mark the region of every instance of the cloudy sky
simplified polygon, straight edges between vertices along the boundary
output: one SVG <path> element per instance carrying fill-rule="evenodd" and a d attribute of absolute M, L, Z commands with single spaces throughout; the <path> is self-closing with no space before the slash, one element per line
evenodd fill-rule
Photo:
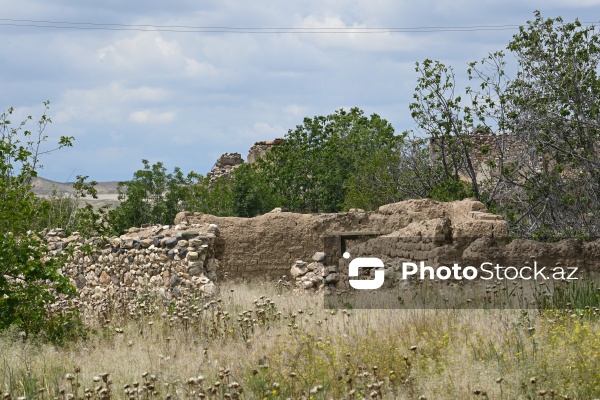
<path fill-rule="evenodd" d="M 82 1 L 52 0 L 0 1 L 0 110 L 15 107 L 17 116 L 40 116 L 45 99 L 51 101 L 50 115 L 54 121 L 47 132 L 53 141 L 60 135 L 75 136 L 75 147 L 47 156 L 41 176 L 63 182 L 85 174 L 98 181 L 129 179 L 142 165 L 140 160 L 162 161 L 169 170 L 178 165 L 183 171 L 209 172 L 219 154 L 238 151 L 244 158 L 253 142 L 281 137 L 308 116 L 329 114 L 342 107 L 359 107 L 369 114 L 376 113 L 391 122 L 398 133 L 415 127 L 408 109 L 416 83 L 415 62 L 429 57 L 452 65 L 461 78 L 468 63 L 505 47 L 516 30 L 510 25 L 520 25 L 533 18 L 533 11 L 539 9 L 544 17 L 562 16 L 566 21 L 599 22 L 600 0 L 421 0 L 304 0 L 292 1 L 270 0 L 128 0 Z M 421 28 L 410 32 L 370 31 L 364 28 Z M 478 30 L 436 30 L 431 27 L 474 27 Z"/>

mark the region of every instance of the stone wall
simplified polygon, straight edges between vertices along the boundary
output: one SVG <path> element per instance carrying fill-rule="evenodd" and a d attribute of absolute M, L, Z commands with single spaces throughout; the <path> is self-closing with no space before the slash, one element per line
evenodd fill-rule
<path fill-rule="evenodd" d="M 210 183 L 214 183 L 217 179 L 222 177 L 229 178 L 234 170 L 240 165 L 244 163 L 240 153 L 224 153 L 217 160 L 211 171 L 206 174 L 210 179 Z M 278 138 L 272 141 L 266 141 L 256 142 L 249 150 L 247 157 L 247 163 L 253 163 L 257 160 L 262 157 L 275 146 L 280 144 L 285 140 L 281 138 Z"/>
<path fill-rule="evenodd" d="M 211 171 L 207 173 L 207 177 L 209 177 L 211 183 L 222 177 L 229 178 L 234 169 L 241 165 L 244 161 L 241 157 L 240 153 L 225 153 L 217 160 Z"/>
<path fill-rule="evenodd" d="M 154 226 L 143 228 L 131 228 L 128 233 L 121 236 L 108 239 L 97 238 L 85 239 L 76 233 L 67 237 L 62 230 L 53 230 L 45 233 L 45 239 L 50 250 L 50 256 L 55 256 L 59 253 L 69 254 L 68 262 L 62 271 L 63 275 L 70 277 L 78 289 L 80 305 L 86 317 L 97 320 L 104 310 L 117 298 L 128 306 L 135 307 L 140 295 L 149 296 L 158 296 L 166 301 L 177 298 L 191 292 L 200 295 L 213 295 L 216 291 L 215 283 L 220 262 L 215 258 L 214 243 L 220 237 L 217 225 L 203 224 L 188 225 L 184 223 L 176 226 Z"/>
<path fill-rule="evenodd" d="M 247 162 L 252 163 L 262 157 L 275 146 L 280 144 L 285 140 L 281 138 L 278 138 L 272 141 L 266 141 L 256 142 L 249 150 L 247 157 Z"/>
<path fill-rule="evenodd" d="M 297 260 L 306 260 L 313 256 L 315 252 L 324 251 L 331 254 L 335 249 L 325 247 L 326 238 L 335 238 L 344 232 L 368 233 L 375 236 L 397 231 L 416 221 L 425 221 L 437 218 L 448 218 L 455 226 L 453 235 L 471 235 L 497 237 L 507 237 L 508 233 L 507 223 L 499 217 L 488 213 L 483 204 L 472 200 L 466 200 L 450 203 L 444 203 L 425 199 L 421 200 L 410 200 L 380 207 L 378 211 L 370 212 L 355 209 L 351 212 L 323 214 L 298 214 L 277 210 L 255 218 L 221 217 L 197 213 L 193 215 L 183 211 L 176 217 L 175 224 L 215 224 L 219 226 L 221 235 L 215 242 L 215 257 L 221 261 L 220 275 L 227 273 L 229 277 L 249 279 L 279 278 L 288 274 L 290 266 Z"/>

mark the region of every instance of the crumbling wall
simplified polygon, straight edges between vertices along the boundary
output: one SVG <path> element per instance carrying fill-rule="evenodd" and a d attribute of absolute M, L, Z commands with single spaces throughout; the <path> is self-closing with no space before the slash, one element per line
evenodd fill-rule
<path fill-rule="evenodd" d="M 210 183 L 214 183 L 217 179 L 222 177 L 229 178 L 231 174 L 239 165 L 243 164 L 244 160 L 242 158 L 240 153 L 224 153 L 216 162 L 211 171 L 206 174 L 210 179 Z"/>
<path fill-rule="evenodd" d="M 249 149 L 247 157 L 247 163 L 253 163 L 257 160 L 262 157 L 275 146 L 280 144 L 285 140 L 282 138 L 278 138 L 272 141 L 263 141 L 257 142 Z"/>
<path fill-rule="evenodd" d="M 60 273 L 71 278 L 73 283 L 78 289 L 78 302 L 86 317 L 99 321 L 103 313 L 118 300 L 124 307 L 136 308 L 140 296 L 154 296 L 168 301 L 190 293 L 209 296 L 216 292 L 217 271 L 220 263 L 215 257 L 214 244 L 220 235 L 217 225 L 203 224 L 190 225 L 183 223 L 176 226 L 153 226 L 145 228 L 131 228 L 127 234 L 107 239 L 99 238 L 85 239 L 76 233 L 67 237 L 62 230 L 53 230 L 45 233 L 45 239 L 50 250 L 49 257 L 56 257 L 59 253 L 68 254 L 67 263 Z"/>
<path fill-rule="evenodd" d="M 583 276 L 596 276 L 600 271 L 600 240 L 586 242 L 580 239 L 567 239 L 552 243 L 523 239 L 509 240 L 508 236 L 491 235 L 492 231 L 469 226 L 469 221 L 456 220 L 452 223 L 449 218 L 438 218 L 430 220 L 414 222 L 406 227 L 387 235 L 382 235 L 348 247 L 348 252 L 354 257 L 378 257 L 384 262 L 386 277 L 398 279 L 398 274 L 404 261 L 424 263 L 435 268 L 441 266 L 451 266 L 456 263 L 463 267 L 470 266 L 480 267 L 484 263 L 493 266 L 511 267 L 537 266 L 538 270 L 545 270 L 546 276 L 552 276 L 553 268 L 563 268 L 566 274 L 576 270 L 575 277 L 579 279 Z M 339 292 L 348 289 L 348 266 L 351 259 L 340 258 L 337 263 L 328 265 L 324 270 L 320 287 L 324 287 L 327 293 Z M 296 278 L 296 285 L 301 288 L 306 286 L 304 276 L 299 274 Z M 387 284 L 394 287 L 395 279 L 387 279 Z M 319 287 L 313 284 L 312 288 Z"/>
<path fill-rule="evenodd" d="M 472 200 L 466 200 L 450 203 L 442 203 L 427 199 L 406 201 L 380 207 L 378 211 L 366 212 L 359 210 L 342 213 L 312 214 L 299 214 L 277 210 L 254 218 L 220 217 L 198 213 L 194 214 L 183 212 L 176 217 L 175 223 L 202 224 L 217 224 L 222 235 L 215 243 L 215 255 L 222 263 L 219 273 L 235 278 L 255 279 L 278 278 L 288 274 L 290 266 L 297 260 L 306 260 L 313 256 L 315 252 L 322 251 L 331 253 L 332 249 L 324 249 L 324 238 L 334 236 L 340 232 L 364 232 L 385 234 L 399 230 L 416 221 L 424 221 L 437 218 L 446 218 L 456 223 L 456 234 L 487 234 L 493 237 L 506 237 L 508 233 L 507 224 L 500 217 L 489 214 L 482 203 Z"/>

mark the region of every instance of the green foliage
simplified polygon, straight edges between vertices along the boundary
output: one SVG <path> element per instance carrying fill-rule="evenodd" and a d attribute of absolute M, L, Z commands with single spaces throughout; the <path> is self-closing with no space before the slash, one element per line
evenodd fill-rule
<path fill-rule="evenodd" d="M 15 325 L 27 334 L 37 335 L 59 343 L 71 337 L 76 337 L 82 333 L 81 322 L 76 311 L 70 310 L 54 310 L 50 307 L 60 297 L 72 297 L 76 295 L 75 288 L 70 284 L 69 279 L 61 275 L 59 270 L 64 263 L 64 258 L 45 258 L 47 252 L 39 236 L 32 233 L 17 235 L 10 232 L 0 234 L 0 331 Z"/>
<path fill-rule="evenodd" d="M 397 142 L 392 126 L 385 120 L 374 114 L 369 118 L 365 116 L 363 111 L 353 107 L 349 112 L 341 109 L 330 115 L 305 118 L 303 124 L 288 132 L 283 143 L 275 147 L 260 160 L 258 166 L 254 171 L 265 176 L 260 179 L 263 189 L 268 190 L 270 184 L 276 194 L 269 199 L 279 199 L 282 206 L 292 211 L 303 212 L 335 212 L 343 209 L 349 182 L 352 176 L 357 173 L 361 166 L 384 148 L 390 148 Z"/>
<path fill-rule="evenodd" d="M 428 136 L 435 156 L 432 162 L 439 165 L 444 177 L 443 184 L 434 191 L 434 195 L 456 199 L 462 192 L 461 175 L 469 180 L 471 185 L 471 191 L 476 198 L 480 198 L 479 185 L 470 150 L 473 145 L 469 134 L 474 130 L 474 117 L 471 108 L 463 105 L 461 96 L 456 94 L 455 87 L 455 77 L 453 69 L 439 62 L 427 59 L 420 63 L 416 63 L 416 71 L 420 74 L 414 96 L 415 101 L 410 104 L 411 115 L 417 123 L 421 132 Z"/>
<path fill-rule="evenodd" d="M 427 196 L 447 200 L 472 196 L 505 214 L 515 234 L 548 240 L 574 236 L 591 238 L 600 235 L 599 213 L 600 207 L 600 165 L 598 158 L 600 131 L 600 88 L 598 74 L 600 55 L 600 38 L 594 26 L 585 27 L 578 21 L 566 23 L 560 18 L 544 18 L 536 11 L 534 20 L 521 27 L 508 46 L 517 61 L 518 71 L 514 80 L 505 75 L 506 63 L 503 52 L 493 53 L 480 62 L 472 62 L 467 70 L 469 79 L 477 84 L 465 89 L 465 97 L 459 94 L 455 85 L 454 71 L 440 62 L 429 60 L 417 64 L 418 84 L 410 109 L 420 131 L 432 140 L 433 162 L 445 177 Z M 497 135 L 475 152 L 472 132 L 489 133 L 493 131 L 511 135 Z M 488 157 L 482 165 L 475 155 Z"/>
<path fill-rule="evenodd" d="M 269 180 L 269 176 L 261 171 L 260 163 L 256 164 L 243 164 L 236 168 L 232 175 L 232 183 L 233 211 L 234 215 L 242 217 L 253 217 L 270 211 L 283 203 L 281 198 L 278 195 L 274 187 Z"/>
<path fill-rule="evenodd" d="M 382 148 L 374 153 L 370 159 L 364 160 L 358 165 L 356 173 L 351 175 L 348 180 L 346 195 L 344 199 L 344 209 L 359 208 L 366 210 L 374 210 L 384 204 L 396 202 L 403 199 L 398 192 L 399 179 L 398 175 L 400 162 L 399 158 L 399 152 L 389 148 Z"/>
<path fill-rule="evenodd" d="M 409 137 L 406 131 L 398 140 L 396 145 L 392 147 L 384 147 L 371 158 L 365 162 L 351 178 L 348 185 L 348 190 L 345 201 L 345 208 L 361 208 L 372 211 L 382 205 L 401 201 L 413 198 L 430 198 L 440 201 L 453 201 L 475 196 L 470 183 L 462 180 L 455 180 L 454 177 L 447 178 L 438 158 L 431 158 L 429 151 L 429 141 L 422 138 Z"/>
<path fill-rule="evenodd" d="M 534 20 L 521 27 L 507 48 L 517 56 L 519 68 L 516 78 L 511 82 L 506 91 L 509 107 L 507 124 L 530 149 L 529 163 L 522 165 L 520 177 L 507 177 L 521 188 L 521 195 L 526 201 L 515 204 L 523 217 L 515 229 L 525 234 L 547 234 L 551 237 L 571 236 L 576 233 L 597 237 L 600 233 L 599 215 L 600 205 L 600 164 L 598 157 L 600 134 L 600 87 L 598 73 L 600 58 L 600 36 L 594 26 L 584 27 L 578 20 L 566 23 L 560 18 L 544 18 L 536 11 Z"/>
<path fill-rule="evenodd" d="M 232 181 L 225 177 L 219 177 L 211 183 L 209 177 L 203 177 L 202 175 L 192 172 L 187 175 L 187 183 L 184 188 L 182 202 L 182 206 L 185 210 L 193 212 L 200 212 L 217 216 L 230 216 L 234 215 L 233 206 L 234 208 L 234 193 L 232 187 Z"/>
<path fill-rule="evenodd" d="M 29 230 L 35 225 L 39 202 L 32 192 L 31 182 L 41 166 L 39 162 L 42 155 L 63 147 L 71 147 L 73 138 L 61 137 L 56 148 L 47 150 L 43 148 L 47 140 L 44 130 L 51 121 L 46 115 L 49 103 L 45 102 L 45 114 L 38 120 L 36 133 L 25 129 L 32 116 L 15 126 L 10 120 L 13 111 L 12 107 L 0 115 L 0 216 L 0 297 L 0 331 L 14 325 L 28 334 L 41 335 L 55 342 L 60 342 L 72 335 L 77 335 L 79 331 L 70 329 L 81 325 L 76 313 L 50 307 L 59 297 L 66 298 L 75 295 L 75 290 L 67 279 L 58 272 L 64 262 L 63 258 L 47 258 L 47 249 L 39 235 Z"/>
<path fill-rule="evenodd" d="M 176 214 L 184 209 L 183 203 L 189 190 L 187 186 L 191 183 L 176 166 L 173 173 L 168 173 L 162 162 L 150 165 L 149 161 L 144 159 L 142 169 L 135 172 L 131 181 L 119 182 L 118 186 L 120 205 L 115 209 L 109 211 L 107 218 L 113 230 L 120 233 L 131 227 L 147 224 L 171 224 Z"/>
<path fill-rule="evenodd" d="M 474 197 L 474 192 L 470 183 L 462 180 L 457 181 L 453 179 L 446 179 L 442 181 L 430 191 L 427 197 L 439 201 L 443 201 L 445 202 L 466 199 L 464 198 Z"/>
<path fill-rule="evenodd" d="M 169 174 L 161 161 L 152 165 L 146 160 L 142 160 L 143 169 L 136 171 L 132 179 L 128 181 L 120 182 L 118 186 L 120 203 L 118 207 L 107 212 L 105 220 L 112 231 L 119 234 L 125 232 L 128 228 L 145 224 L 172 224 L 177 213 L 184 210 L 192 212 L 200 212 L 220 216 L 229 216 L 234 215 L 235 208 L 234 186 L 236 182 L 224 177 L 220 177 L 212 182 L 209 177 L 205 177 L 192 171 L 186 175 L 177 167 Z"/>

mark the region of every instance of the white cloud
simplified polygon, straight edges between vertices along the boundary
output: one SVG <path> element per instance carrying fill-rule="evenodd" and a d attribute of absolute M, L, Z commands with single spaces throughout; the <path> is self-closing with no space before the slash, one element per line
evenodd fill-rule
<path fill-rule="evenodd" d="M 217 75 L 218 73 L 217 69 L 211 64 L 206 62 L 198 61 L 192 58 L 186 58 L 186 65 L 185 70 L 186 74 L 192 77 L 213 76 Z"/>
<path fill-rule="evenodd" d="M 199 50 L 186 41 L 190 37 L 183 37 L 171 40 L 166 39 L 158 32 L 143 32 L 130 37 L 121 38 L 101 48 L 96 51 L 96 58 L 105 64 L 107 69 L 136 76 L 151 76 L 155 74 L 171 74 L 176 78 L 181 75 L 197 77 L 204 76 L 214 76 L 219 71 L 209 62 L 198 58 L 203 54 L 197 54 Z"/>
<path fill-rule="evenodd" d="M 129 120 L 136 123 L 140 123 L 144 124 L 149 123 L 165 123 L 172 122 L 176 116 L 176 112 L 172 111 L 168 112 L 158 113 L 154 111 L 148 110 L 144 110 L 142 111 L 136 111 L 129 114 Z"/>
<path fill-rule="evenodd" d="M 115 68 L 126 69 L 135 69 L 141 67 L 145 68 L 152 67 L 167 67 L 173 63 L 174 57 L 178 57 L 180 53 L 180 49 L 179 44 L 175 41 L 167 41 L 157 32 L 142 32 L 131 36 L 118 39 L 110 44 L 98 49 L 96 53 L 98 60 L 102 61 Z"/>
<path fill-rule="evenodd" d="M 283 107 L 283 112 L 287 115 L 294 118 L 302 117 L 306 116 L 309 111 L 309 107 L 301 105 L 295 104 L 290 104 L 290 105 Z"/>
<path fill-rule="evenodd" d="M 57 110 L 54 120 L 57 123 L 65 123 L 69 121 L 74 120 L 93 122 L 117 122 L 122 121 L 127 114 L 126 110 L 133 105 L 141 103 L 153 103 L 165 101 L 169 98 L 169 91 L 159 88 L 144 86 L 132 88 L 124 87 L 121 83 L 112 82 L 108 86 L 91 89 L 72 89 L 65 92 L 62 99 L 57 106 Z"/>
<path fill-rule="evenodd" d="M 426 43 L 419 37 L 402 33 L 379 32 L 377 33 L 364 33 L 363 29 L 370 27 L 362 23 L 346 23 L 340 16 L 330 16 L 320 17 L 309 15 L 298 24 L 297 28 L 309 28 L 317 30 L 319 33 L 304 34 L 308 39 L 314 42 L 317 46 L 327 48 L 336 48 L 370 52 L 377 51 L 413 51 Z M 329 31 L 333 33 L 324 33 Z M 345 30 L 349 30 L 347 34 Z"/>
<path fill-rule="evenodd" d="M 247 143 L 248 148 L 254 143 L 258 141 L 269 140 L 282 137 L 287 133 L 287 129 L 279 125 L 261 121 L 257 121 L 252 125 L 252 129 L 244 129 L 237 135 L 245 140 L 243 141 Z M 232 144 L 239 141 L 233 138 L 229 138 Z"/>

